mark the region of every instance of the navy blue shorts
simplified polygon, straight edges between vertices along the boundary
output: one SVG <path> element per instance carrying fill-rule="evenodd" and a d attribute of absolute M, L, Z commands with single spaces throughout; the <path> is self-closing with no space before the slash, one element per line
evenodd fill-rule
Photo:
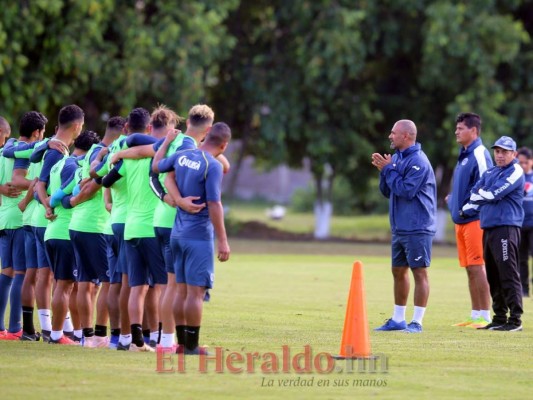
<path fill-rule="evenodd" d="M 45 232 L 46 228 L 38 227 L 32 227 L 35 236 L 37 248 L 37 268 L 48 268 L 51 264 L 48 257 L 45 246 L 44 237 Z"/>
<path fill-rule="evenodd" d="M 23 226 L 24 232 L 24 237 L 25 257 L 26 269 L 35 269 L 38 267 L 37 254 L 37 247 L 35 235 L 31 226 L 27 225 Z"/>
<path fill-rule="evenodd" d="M 105 234 L 106 245 L 107 249 L 107 258 L 108 262 L 110 283 L 113 284 L 122 282 L 122 274 L 117 271 L 118 251 L 118 243 L 114 235 Z"/>
<path fill-rule="evenodd" d="M 124 235 L 125 223 L 116 223 L 112 224 L 112 228 L 114 235 L 117 242 L 117 246 L 118 252 L 116 266 L 116 272 L 123 274 L 128 274 L 127 267 L 126 254 L 124 240 Z"/>
<path fill-rule="evenodd" d="M 0 238 L 0 253 L 2 268 L 8 268 L 12 267 L 15 271 L 26 271 L 25 250 L 24 230 L 22 227 L 17 229 L 4 229 Z"/>
<path fill-rule="evenodd" d="M 45 243 L 47 253 L 50 258 L 52 272 L 53 270 L 54 279 L 58 280 L 75 281 L 77 280 L 78 271 L 76 267 L 74 251 L 72 244 L 70 240 L 56 239 L 48 239 Z"/>
<path fill-rule="evenodd" d="M 161 251 L 162 252 L 165 264 L 165 268 L 166 272 L 174 274 L 174 270 L 173 259 L 171 250 L 170 245 L 170 237 L 172 229 L 171 228 L 155 227 L 155 233 L 160 245 Z"/>
<path fill-rule="evenodd" d="M 410 268 L 429 267 L 431 262 L 431 256 L 433 235 L 421 234 L 414 234 L 410 235 L 393 235 L 392 240 L 392 267 L 405 267 L 409 266 Z"/>
<path fill-rule="evenodd" d="M 125 240 L 126 257 L 128 268 L 128 281 L 130 287 L 153 284 L 167 284 L 167 278 L 163 256 L 161 253 L 157 238 L 139 238 L 135 239 Z"/>
<path fill-rule="evenodd" d="M 171 238 L 171 247 L 174 259 L 174 266 L 177 283 L 184 283 L 188 285 L 195 286 L 204 287 L 209 289 L 213 287 L 214 279 L 214 241 L 192 240 L 188 240 Z"/>
<path fill-rule="evenodd" d="M 109 282 L 109 272 L 107 258 L 107 249 L 104 235 L 99 233 L 93 233 L 81 232 L 73 230 L 69 230 L 70 237 L 72 242 L 78 273 L 77 282 L 92 282 L 96 284 L 103 282 Z"/>

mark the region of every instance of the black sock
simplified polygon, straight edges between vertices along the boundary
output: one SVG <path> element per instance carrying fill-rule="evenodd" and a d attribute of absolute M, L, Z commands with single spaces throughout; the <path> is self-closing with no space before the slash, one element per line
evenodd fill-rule
<path fill-rule="evenodd" d="M 84 338 L 85 337 L 93 337 L 94 335 L 94 329 L 92 328 L 83 328 L 82 330 Z"/>
<path fill-rule="evenodd" d="M 199 341 L 199 335 L 200 327 L 186 326 L 185 329 L 186 334 L 185 341 L 185 347 L 190 350 L 193 350 L 198 347 Z"/>
<path fill-rule="evenodd" d="M 180 345 L 185 345 L 186 339 L 186 335 L 185 330 L 186 326 L 184 325 L 176 325 L 176 329 L 177 343 Z"/>
<path fill-rule="evenodd" d="M 107 335 L 107 326 L 97 325 L 95 325 L 95 336 L 102 337 L 108 336 Z"/>
<path fill-rule="evenodd" d="M 150 337 L 150 329 L 143 329 L 142 332 L 143 337 L 148 341 L 149 341 Z"/>
<path fill-rule="evenodd" d="M 111 329 L 111 335 L 114 336 L 119 336 L 121 331 L 120 328 L 113 328 L 115 329 Z"/>
<path fill-rule="evenodd" d="M 33 316 L 34 308 L 32 307 L 22 306 L 23 326 L 23 331 L 28 334 L 35 334 L 35 329 L 33 321 Z"/>
<path fill-rule="evenodd" d="M 162 329 L 162 322 L 159 322 L 158 327 L 158 336 L 157 343 L 159 344 L 161 339 Z"/>
<path fill-rule="evenodd" d="M 139 347 L 142 347 L 144 344 L 143 332 L 141 324 L 133 324 L 131 325 L 132 343 L 133 343 Z"/>

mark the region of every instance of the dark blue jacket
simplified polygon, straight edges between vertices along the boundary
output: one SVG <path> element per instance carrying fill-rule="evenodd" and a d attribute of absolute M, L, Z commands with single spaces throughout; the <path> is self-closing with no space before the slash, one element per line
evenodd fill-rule
<path fill-rule="evenodd" d="M 421 149 L 421 145 L 417 143 L 401 152 L 397 151 L 392 157 L 392 163 L 384 167 L 380 175 L 380 189 L 384 196 L 390 199 L 389 204 L 389 214 L 392 234 L 436 234 L 436 183 L 433 169 L 426 155 Z"/>
<path fill-rule="evenodd" d="M 462 147 L 461 148 L 457 164 L 454 171 L 452 191 L 448 199 L 448 208 L 450 209 L 452 220 L 457 224 L 465 224 L 479 219 L 479 214 L 474 214 L 464 218 L 460 216 L 460 212 L 463 206 L 468 203 L 472 189 L 475 184 L 487 169 L 491 168 L 493 164 L 489 151 L 484 147 L 480 138 L 478 138 L 466 148 Z"/>
<path fill-rule="evenodd" d="M 518 163 L 518 159 L 514 159 L 511 163 L 503 167 L 495 166 L 486 171 L 473 188 L 469 203 L 463 207 L 463 211 L 468 214 L 479 209 L 480 215 L 480 224 L 482 229 L 492 228 L 502 226 L 516 226 L 521 227 L 524 217 L 523 203 L 525 179 L 523 170 Z"/>

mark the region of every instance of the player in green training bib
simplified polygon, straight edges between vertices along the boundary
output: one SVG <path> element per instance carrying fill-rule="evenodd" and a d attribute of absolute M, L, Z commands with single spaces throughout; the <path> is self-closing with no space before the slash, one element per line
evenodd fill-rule
<path fill-rule="evenodd" d="M 3 197 L 0 207 L 0 229 L 3 233 L 1 243 L 2 275 L 7 275 L 1 279 L 5 280 L 7 276 L 12 277 L 12 283 L 10 293 L 10 313 L 9 330 L 6 336 L 1 336 L 0 338 L 6 340 L 19 340 L 22 335 L 22 290 L 26 269 L 25 242 L 25 231 L 23 227 L 23 216 L 19 203 L 25 198 L 26 190 L 30 188 L 32 182 L 26 179 L 29 163 L 27 159 L 20 159 L 8 158 L 4 154 L 0 158 L 1 184 L 5 184 L 9 180 L 18 189 L 24 191 L 17 197 Z M 16 147 L 17 143 L 30 144 L 42 140 L 47 120 L 40 112 L 32 111 L 24 114 L 20 122 L 19 139 L 13 143 Z M 5 296 L 1 291 L 6 288 L 0 286 L 0 297 L 1 301 L 0 308 L 0 331 L 6 330 L 3 326 L 3 316 L 5 308 L 4 300 Z"/>
<path fill-rule="evenodd" d="M 70 338 L 63 335 L 63 325 L 69 309 L 70 297 L 78 274 L 75 259 L 74 250 L 70 238 L 68 230 L 73 211 L 65 196 L 71 193 L 81 176 L 82 170 L 80 164 L 82 164 L 86 153 L 99 140 L 94 132 L 84 131 L 74 142 L 74 151 L 70 157 L 64 156 L 61 160 L 54 164 L 50 171 L 49 189 L 51 194 L 50 204 L 54 211 L 55 218 L 49 220 L 45 235 L 45 243 L 54 273 L 56 284 L 53 296 L 52 307 L 53 319 L 51 337 L 52 343 L 63 344 L 75 344 L 82 337 L 74 337 Z M 76 326 L 77 331 L 82 326 Z"/>

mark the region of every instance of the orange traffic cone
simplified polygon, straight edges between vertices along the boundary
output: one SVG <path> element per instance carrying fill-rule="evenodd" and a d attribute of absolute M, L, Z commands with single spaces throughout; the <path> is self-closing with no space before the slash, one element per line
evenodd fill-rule
<path fill-rule="evenodd" d="M 366 301 L 362 265 L 361 261 L 356 261 L 353 265 L 352 276 L 346 312 L 340 352 L 335 358 L 340 359 L 344 359 L 367 358 L 371 357 L 371 352 L 369 334 L 368 322 L 366 310 Z"/>

